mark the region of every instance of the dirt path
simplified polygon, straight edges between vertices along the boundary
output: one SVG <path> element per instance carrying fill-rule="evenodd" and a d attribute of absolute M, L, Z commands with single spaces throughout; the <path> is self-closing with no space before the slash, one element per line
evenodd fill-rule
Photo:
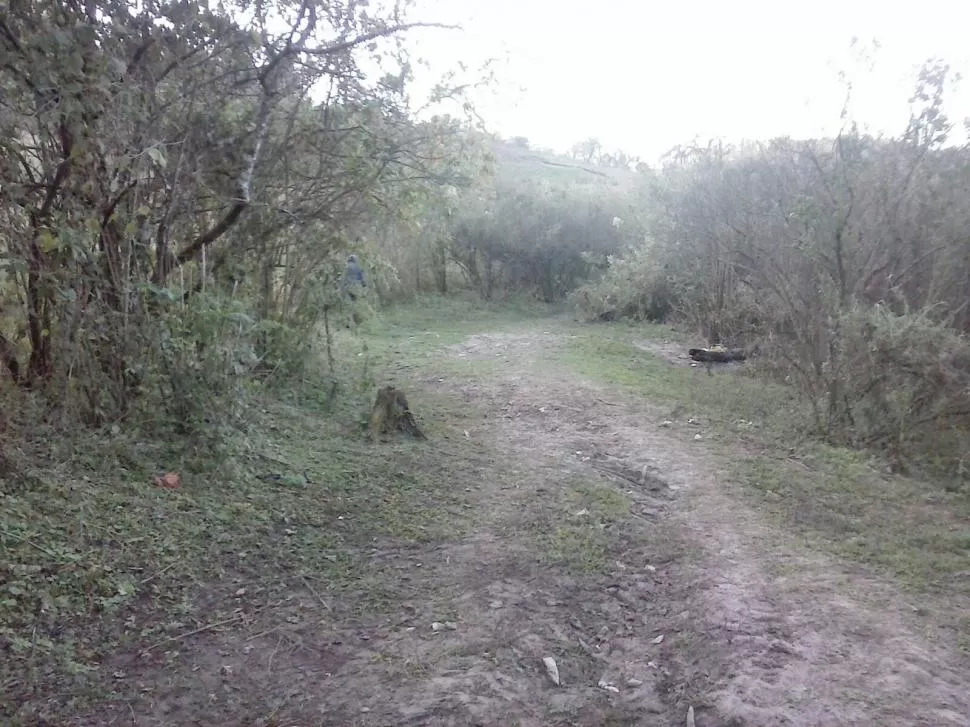
<path fill-rule="evenodd" d="M 629 539 L 643 537 L 646 548 L 630 550 L 621 573 L 629 579 L 619 591 L 636 593 L 638 577 L 649 581 L 649 597 L 634 610 L 641 618 L 632 629 L 609 623 L 610 645 L 602 647 L 604 667 L 621 687 L 625 677 L 659 672 L 652 697 L 623 688 L 612 701 L 653 709 L 659 697 L 672 724 L 680 723 L 686 703 L 694 703 L 698 725 L 970 725 L 970 676 L 964 656 L 924 634 L 917 610 L 890 585 L 876 581 L 818 554 L 800 552 L 740 500 L 697 435 L 699 427 L 686 425 L 660 426 L 665 414 L 640 402 L 626 403 L 601 387 L 548 375 L 528 374 L 540 356 L 548 358 L 557 341 L 541 335 L 473 336 L 453 353 L 463 357 L 501 358 L 509 367 L 497 380 L 472 383 L 459 380 L 451 383 L 466 396 L 487 401 L 504 415 L 487 431 L 521 460 L 530 461 L 539 452 L 545 460 L 610 477 L 647 512 L 666 521 L 667 538 L 699 547 L 703 556 L 690 562 L 674 559 L 658 580 L 655 571 L 645 571 L 657 539 L 649 524 Z M 658 633 L 668 634 L 661 648 L 652 643 Z M 642 713 L 636 724 L 657 723 Z M 627 714 L 636 721 L 635 707 Z"/>
<path fill-rule="evenodd" d="M 747 506 L 723 473 L 696 426 L 678 421 L 662 427 L 665 413 L 588 382 L 579 382 L 537 364 L 553 359 L 563 337 L 538 330 L 526 333 L 477 335 L 446 351 L 449 371 L 461 371 L 460 361 L 487 360 L 501 364 L 498 373 L 424 373 L 410 384 L 420 401 L 420 387 L 468 402 L 469 416 L 453 423 L 452 446 L 475 448 L 453 486 L 466 489 L 475 527 L 466 538 L 429 545 L 372 547 L 370 558 L 381 575 L 386 606 L 376 612 L 330 601 L 324 586 L 285 589 L 272 610 L 248 615 L 245 630 L 208 630 L 184 642 L 178 668 L 163 659 L 142 665 L 144 688 L 160 696 L 149 703 L 117 707 L 110 723 L 146 725 L 228 724 L 226 715 L 249 714 L 254 725 L 428 726 L 685 725 L 689 706 L 698 726 L 970 725 L 970 675 L 965 658 L 921 630 L 919 616 L 890 585 L 868 579 L 821 555 L 801 551 Z M 555 659 L 562 684 L 555 687 L 543 664 L 545 656 Z M 108 724 L 104 713 L 76 724 Z"/>

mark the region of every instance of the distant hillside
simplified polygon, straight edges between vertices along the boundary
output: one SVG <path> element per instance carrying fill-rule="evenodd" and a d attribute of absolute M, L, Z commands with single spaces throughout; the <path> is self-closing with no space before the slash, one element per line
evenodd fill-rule
<path fill-rule="evenodd" d="M 515 142 L 495 139 L 491 141 L 490 148 L 495 158 L 498 173 L 513 176 L 538 177 L 561 183 L 572 181 L 585 184 L 597 181 L 611 185 L 620 186 L 632 185 L 638 179 L 638 174 L 630 170 L 598 166 L 546 150 L 532 149 Z"/>

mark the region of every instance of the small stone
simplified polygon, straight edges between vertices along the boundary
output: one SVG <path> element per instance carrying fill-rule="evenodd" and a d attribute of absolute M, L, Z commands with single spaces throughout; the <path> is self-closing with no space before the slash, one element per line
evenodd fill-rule
<path fill-rule="evenodd" d="M 560 674 L 559 673 L 558 666 L 554 658 L 550 657 L 544 657 L 543 662 L 547 673 L 552 682 L 557 686 L 561 686 Z"/>
<path fill-rule="evenodd" d="M 598 687 L 605 690 L 610 692 L 617 693 L 620 691 L 616 686 L 601 679 L 598 683 Z"/>

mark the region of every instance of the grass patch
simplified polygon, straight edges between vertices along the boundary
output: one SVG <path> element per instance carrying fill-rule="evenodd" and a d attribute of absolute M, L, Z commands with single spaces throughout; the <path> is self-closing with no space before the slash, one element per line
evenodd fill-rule
<path fill-rule="evenodd" d="M 779 456 L 744 457 L 734 463 L 738 480 L 746 484 L 751 492 L 761 495 L 759 505 L 834 553 L 890 573 L 902 583 L 918 590 L 952 596 L 960 594 L 970 598 L 970 582 L 962 576 L 970 566 L 970 532 L 963 524 L 970 518 L 970 502 L 967 497 L 914 478 L 880 475 L 863 454 L 817 443 L 801 451 L 797 460 Z"/>
<path fill-rule="evenodd" d="M 670 408 L 680 419 L 692 417 L 740 435 L 748 435 L 757 430 L 760 439 L 766 438 L 778 443 L 804 439 L 808 420 L 801 413 L 795 395 L 785 387 L 735 372 L 709 376 L 703 367 L 687 367 L 675 366 L 656 355 L 633 344 L 633 338 L 676 338 L 669 328 L 658 326 L 587 326 L 574 330 L 570 345 L 552 365 L 566 365 L 582 377 L 619 387 L 627 392 Z"/>
<path fill-rule="evenodd" d="M 111 700 L 116 686 L 108 665 L 116 654 L 137 652 L 170 639 L 177 650 L 179 635 L 235 615 L 240 607 L 258 611 L 308 583 L 335 612 L 371 619 L 401 600 L 399 577 L 370 556 L 376 550 L 405 550 L 461 538 L 473 524 L 468 494 L 477 483 L 486 459 L 474 443 L 448 439 L 472 413 L 461 403 L 415 386 L 412 405 L 432 442 L 395 441 L 374 446 L 361 431 L 377 382 L 391 376 L 407 376 L 419 348 L 396 354 L 392 335 L 357 336 L 341 330 L 337 337 L 339 396 L 332 400 L 324 365 L 279 396 L 253 396 L 246 426 L 230 444 L 231 456 L 208 460 L 203 449 L 194 461 L 173 458 L 166 443 L 135 442 L 123 432 L 99 439 L 79 436 L 72 456 L 61 463 L 34 462 L 28 476 L 4 479 L 0 504 L 0 687 L 7 698 L 0 707 L 1 722 L 14 718 L 18 704 L 43 704 L 55 714 L 73 713 L 91 702 Z M 182 473 L 182 487 L 171 490 L 154 486 L 152 474 L 172 470 Z M 367 345 L 395 355 L 368 356 Z"/>
<path fill-rule="evenodd" d="M 80 698 L 101 699 L 111 675 L 100 674 L 97 667 L 120 649 L 139 651 L 156 642 L 228 616 L 239 603 L 232 596 L 241 586 L 251 594 L 250 607 L 308 579 L 327 600 L 373 614 L 388 602 L 382 579 L 366 557 L 375 544 L 404 548 L 461 537 L 469 525 L 462 487 L 455 487 L 459 473 L 440 465 L 441 460 L 461 466 L 460 454 L 407 445 L 374 446 L 346 436 L 337 424 L 308 417 L 285 406 L 271 407 L 261 423 L 269 434 L 234 478 L 187 476 L 180 490 L 160 490 L 147 479 L 126 479 L 104 473 L 78 478 L 75 473 L 48 471 L 32 489 L 5 495 L 0 520 L 0 557 L 4 574 L 0 588 L 0 637 L 8 650 L 0 674 L 5 693 L 22 701 L 53 689 L 49 674 L 58 674 Z"/>
<path fill-rule="evenodd" d="M 604 574 L 612 571 L 614 556 L 618 551 L 619 530 L 626 519 L 630 517 L 630 502 L 627 497 L 610 485 L 577 480 L 566 484 L 556 501 L 539 506 L 530 530 L 536 542 L 540 560 L 545 566 L 555 566 L 576 574 L 591 573 Z"/>
<path fill-rule="evenodd" d="M 432 295 L 424 297 L 412 303 L 398 305 L 386 310 L 362 327 L 363 332 L 390 345 L 406 340 L 415 341 L 420 348 L 422 344 L 443 345 L 459 343 L 471 334 L 497 329 L 504 331 L 520 330 L 532 330 L 538 320 L 552 320 L 562 315 L 564 309 L 560 306 L 544 304 L 533 299 L 521 297 L 502 301 L 483 301 L 479 296 L 465 292 L 451 296 Z"/>

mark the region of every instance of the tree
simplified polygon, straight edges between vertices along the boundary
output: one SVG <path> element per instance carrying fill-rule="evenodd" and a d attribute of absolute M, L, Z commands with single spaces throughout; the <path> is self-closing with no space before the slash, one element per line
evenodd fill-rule
<path fill-rule="evenodd" d="M 0 114 L 0 230 L 3 324 L 0 353 L 23 385 L 49 394 L 54 405 L 78 404 L 85 419 L 96 422 L 122 417 L 167 360 L 184 362 L 166 377 L 191 376 L 195 358 L 213 350 L 213 343 L 171 348 L 173 330 L 189 335 L 183 324 L 196 300 L 218 293 L 228 296 L 224 314 L 248 305 L 237 296 L 248 292 L 260 319 L 292 322 L 296 311 L 308 309 L 314 278 L 397 189 L 446 168 L 450 161 L 424 155 L 440 127 L 415 125 L 410 119 L 406 89 L 410 72 L 405 49 L 382 42 L 423 24 L 406 22 L 398 10 L 382 15 L 357 2 L 194 4 L 175 0 L 146 4 L 135 10 L 121 0 L 92 4 L 47 1 L 13 4 L 0 18 L 0 47 L 8 61 L 0 70 L 4 101 Z M 391 71 L 379 77 L 364 72 L 361 59 L 368 53 Z M 309 100 L 321 88 L 327 93 L 322 103 Z M 239 325 L 220 324 L 221 331 L 239 331 Z"/>
<path fill-rule="evenodd" d="M 587 163 L 592 163 L 598 159 L 602 151 L 602 145 L 596 138 L 589 138 L 577 143 L 571 148 L 571 154 L 573 158 L 578 159 Z"/>

